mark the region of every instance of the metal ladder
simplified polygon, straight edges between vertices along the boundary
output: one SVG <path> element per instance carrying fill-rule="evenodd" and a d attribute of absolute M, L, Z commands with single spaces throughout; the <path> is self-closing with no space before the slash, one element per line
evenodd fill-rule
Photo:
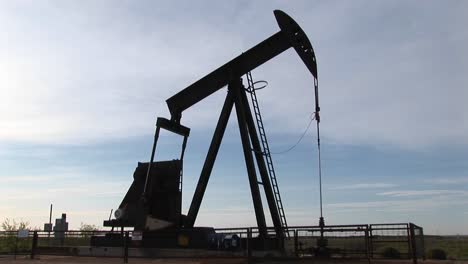
<path fill-rule="evenodd" d="M 258 102 L 254 85 L 253 79 L 250 71 L 246 74 L 248 85 L 247 91 L 250 93 L 255 116 L 262 146 L 263 152 L 261 153 L 265 156 L 269 175 L 273 189 L 276 204 L 280 217 L 281 224 L 285 233 L 288 238 L 289 236 L 288 227 L 279 189 L 277 182 L 276 176 L 271 155 L 263 123 Z"/>

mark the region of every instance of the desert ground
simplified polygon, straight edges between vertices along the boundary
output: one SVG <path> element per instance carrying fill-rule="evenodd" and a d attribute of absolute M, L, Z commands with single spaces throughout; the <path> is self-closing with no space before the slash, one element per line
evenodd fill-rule
<path fill-rule="evenodd" d="M 82 263 L 92 264 L 123 263 L 123 259 L 117 258 L 75 257 L 61 256 L 40 256 L 36 259 L 32 260 L 26 257 L 19 257 L 15 259 L 11 256 L 0 257 L 0 263 L 29 264 L 84 264 Z M 239 258 L 237 259 L 221 259 L 217 258 L 199 259 L 178 259 L 174 258 L 158 259 L 147 259 L 136 258 L 132 259 L 129 259 L 128 263 L 141 264 L 150 264 L 154 263 L 163 264 L 213 264 L 217 263 L 224 264 L 235 264 L 248 263 L 246 259 Z M 302 259 L 300 260 L 258 260 L 253 263 L 275 264 L 280 263 L 296 263 L 300 264 L 305 263 L 330 264 L 368 264 L 368 260 L 356 260 L 334 259 L 330 260 L 316 259 Z M 468 261 L 445 260 L 441 261 L 430 260 L 420 261 L 417 263 L 428 264 L 468 264 Z M 410 260 L 372 260 L 371 263 L 382 264 L 409 264 L 414 263 Z"/>

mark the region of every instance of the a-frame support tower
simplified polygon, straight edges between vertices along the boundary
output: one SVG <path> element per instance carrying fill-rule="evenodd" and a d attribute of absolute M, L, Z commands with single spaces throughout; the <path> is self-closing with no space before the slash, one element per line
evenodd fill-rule
<path fill-rule="evenodd" d="M 244 155 L 252 197 L 257 223 L 259 230 L 259 235 L 263 237 L 267 237 L 267 227 L 262 202 L 259 185 L 262 185 L 264 190 L 275 231 L 277 236 L 283 236 L 282 228 L 277 206 L 268 173 L 254 121 L 247 99 L 246 90 L 242 83 L 241 78 L 231 81 L 228 85 L 228 92 L 213 136 L 192 201 L 184 226 L 187 227 L 193 227 L 206 189 L 227 124 L 233 108 L 235 106 L 241 138 Z M 255 160 L 258 166 L 261 181 L 258 180 L 255 165 Z"/>

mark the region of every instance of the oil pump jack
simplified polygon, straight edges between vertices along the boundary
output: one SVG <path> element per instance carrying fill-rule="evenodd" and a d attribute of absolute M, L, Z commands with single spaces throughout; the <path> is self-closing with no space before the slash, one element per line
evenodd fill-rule
<path fill-rule="evenodd" d="M 215 231 L 211 228 L 194 227 L 195 222 L 230 115 L 234 106 L 236 113 L 255 213 L 260 238 L 271 236 L 268 232 L 262 202 L 259 185 L 263 187 L 274 227 L 276 239 L 285 237 L 286 220 L 275 175 L 270 172 L 273 168 L 271 159 L 264 156 L 270 155 L 262 123 L 260 113 L 254 96 L 253 101 L 254 115 L 252 114 L 247 97 L 247 93 L 255 93 L 255 88 L 249 72 L 290 48 L 294 48 L 314 79 L 316 120 L 319 121 L 317 66 L 314 50 L 307 36 L 298 24 L 283 11 L 275 10 L 274 14 L 280 29 L 279 31 L 258 44 L 166 100 L 171 115 L 170 119 L 158 117 L 150 161 L 146 163 L 139 163 L 135 171 L 133 183 L 115 213 L 115 219 L 104 221 L 104 226 L 117 227 L 130 227 L 143 232 L 143 246 L 170 246 L 166 241 L 161 240 L 167 230 L 181 232 L 191 237 L 191 241 L 202 240 L 206 234 Z M 182 113 L 189 108 L 227 85 L 227 95 L 217 123 L 189 210 L 186 216 L 181 213 L 182 175 L 183 160 L 190 129 L 181 124 Z M 184 136 L 180 159 L 169 161 L 154 161 L 160 128 Z M 241 78 L 246 74 L 249 85 L 245 88 Z M 255 161 L 259 172 L 261 181 L 257 177 Z M 254 117 L 257 121 L 258 133 L 256 127 Z"/>

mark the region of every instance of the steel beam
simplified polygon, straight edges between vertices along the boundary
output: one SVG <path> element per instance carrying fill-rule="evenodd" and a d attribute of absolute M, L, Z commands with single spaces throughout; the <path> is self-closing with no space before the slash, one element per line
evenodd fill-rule
<path fill-rule="evenodd" d="M 250 109 L 246 94 L 245 89 L 240 90 L 241 97 L 245 111 L 246 122 L 248 129 L 253 148 L 257 162 L 258 167 L 262 181 L 264 190 L 269 208 L 272 220 L 275 230 L 277 237 L 283 237 L 283 234 L 281 222 L 272 187 L 267 169 L 261 147 L 251 110 Z"/>
<path fill-rule="evenodd" d="M 230 115 L 231 114 L 234 102 L 231 93 L 228 91 L 216 128 L 206 157 L 196 189 L 193 197 L 187 217 L 184 224 L 185 227 L 193 227 L 196 220 L 203 197 L 217 156 L 225 130 L 227 126 Z"/>
<path fill-rule="evenodd" d="M 152 165 L 154 161 L 155 154 L 157 143 L 159 136 L 160 131 L 160 127 L 157 123 L 152 149 L 151 156 L 148 167 L 146 176 L 142 195 L 143 201 L 145 203 L 146 203 L 147 196 L 146 198 L 147 193 L 148 183 L 151 172 Z"/>
<path fill-rule="evenodd" d="M 242 143 L 245 160 L 254 207 L 260 237 L 267 237 L 267 228 L 262 203 L 260 192 L 258 184 L 254 162 L 252 152 L 249 136 L 249 131 L 246 122 L 246 110 L 245 105 L 242 99 L 241 90 L 244 88 L 239 77 L 238 79 L 229 83 L 228 89 L 233 93 L 236 111 L 239 127 Z"/>
<path fill-rule="evenodd" d="M 315 54 L 311 44 L 306 34 L 296 22 L 289 16 L 285 13 L 279 10 L 275 10 L 274 15 L 281 30 L 212 72 L 184 89 L 170 98 L 166 100 L 171 116 L 172 121 L 179 122 L 183 111 L 202 100 L 241 76 L 254 69 L 290 48 L 293 47 L 308 69 L 314 77 L 317 77 L 317 68 Z"/>

